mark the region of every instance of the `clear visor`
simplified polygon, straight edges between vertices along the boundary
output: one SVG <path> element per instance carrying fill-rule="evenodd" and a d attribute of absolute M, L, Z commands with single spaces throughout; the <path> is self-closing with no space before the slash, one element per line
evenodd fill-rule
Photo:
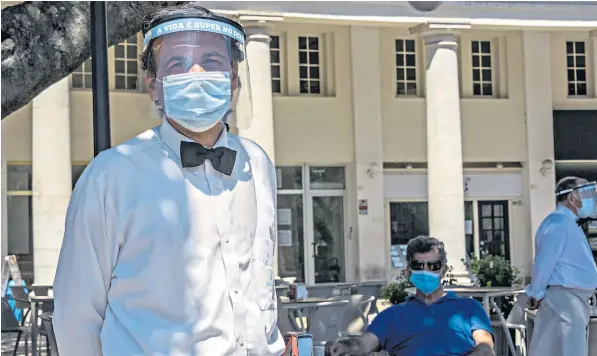
<path fill-rule="evenodd" d="M 588 217 L 597 218 L 597 182 L 592 182 L 587 184 L 586 184 L 570 190 L 561 192 L 560 194 L 564 194 L 570 191 L 577 195 L 578 199 L 581 200 L 582 206 L 585 210 L 588 216 Z"/>
<path fill-rule="evenodd" d="M 152 112 L 163 119 L 207 121 L 216 118 L 232 126 L 242 129 L 250 128 L 253 114 L 252 97 L 245 47 L 244 34 L 235 27 L 228 23 L 206 19 L 179 19 L 163 23 L 155 27 L 144 35 L 144 49 L 151 47 L 151 58 L 145 61 L 147 69 L 144 74 L 144 85 L 136 86 L 148 92 L 153 105 L 152 110 L 142 110 L 147 113 Z M 145 106 L 151 104 L 144 100 Z"/>

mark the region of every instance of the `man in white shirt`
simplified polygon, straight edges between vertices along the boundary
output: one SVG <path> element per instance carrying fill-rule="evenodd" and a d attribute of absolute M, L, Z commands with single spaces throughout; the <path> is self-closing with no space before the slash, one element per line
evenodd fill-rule
<path fill-rule="evenodd" d="M 536 252 L 531 284 L 525 288 L 530 298 L 530 308 L 539 308 L 536 316 L 529 356 L 569 356 L 573 355 L 583 356 L 588 354 L 588 345 L 587 330 L 589 322 L 589 298 L 594 294 L 597 287 L 597 270 L 587 238 L 577 222 L 579 218 L 592 217 L 596 215 L 597 190 L 595 182 L 590 183 L 584 179 L 569 176 L 557 183 L 556 193 L 558 206 L 555 211 L 545 218 L 536 234 L 535 251 Z"/>
<path fill-rule="evenodd" d="M 276 218 L 276 196 L 275 169 L 265 152 L 255 143 L 228 132 L 223 120 L 232 126 L 243 126 L 250 122 L 252 114 L 244 48 L 245 32 L 237 22 L 216 15 L 194 3 L 158 11 L 150 17 L 144 27 L 144 51 L 141 59 L 151 97 L 163 119 L 161 125 L 101 154 L 92 161 L 76 184 L 67 213 L 65 235 L 54 285 L 55 307 L 53 322 L 60 356 L 203 355 L 217 356 L 240 355 L 280 355 L 285 347 L 277 325 L 277 307 L 273 276 L 273 264 Z"/>

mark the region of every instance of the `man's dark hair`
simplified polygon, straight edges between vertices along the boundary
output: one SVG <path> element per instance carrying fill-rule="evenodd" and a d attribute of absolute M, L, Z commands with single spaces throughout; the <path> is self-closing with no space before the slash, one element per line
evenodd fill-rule
<path fill-rule="evenodd" d="M 194 2 L 190 2 L 185 4 L 161 8 L 149 14 L 144 18 L 142 31 L 144 35 L 148 31 L 154 26 L 170 19 L 187 17 L 207 18 L 217 20 L 225 19 L 229 20 L 228 18 L 214 14 L 210 11 Z M 152 39 L 142 53 L 140 57 L 141 67 L 150 77 L 156 77 L 156 64 L 155 55 L 153 49 L 153 44 L 155 39 Z M 232 52 L 232 56 L 238 60 L 242 61 L 242 55 L 233 45 Z M 244 32 L 241 26 L 237 24 L 240 30 Z"/>
<path fill-rule="evenodd" d="M 414 259 L 414 255 L 418 253 L 425 253 L 433 251 L 435 249 L 437 249 L 443 264 L 446 265 L 447 263 L 447 255 L 444 247 L 444 243 L 437 239 L 433 237 L 425 236 L 419 236 L 415 238 L 410 240 L 407 245 L 406 258 L 408 263 Z"/>
<path fill-rule="evenodd" d="M 560 192 L 575 188 L 581 185 L 588 183 L 589 182 L 585 179 L 573 176 L 569 176 L 562 179 L 557 182 L 556 187 L 556 201 L 559 203 L 566 201 L 568 196 L 571 192 L 560 194 Z"/>

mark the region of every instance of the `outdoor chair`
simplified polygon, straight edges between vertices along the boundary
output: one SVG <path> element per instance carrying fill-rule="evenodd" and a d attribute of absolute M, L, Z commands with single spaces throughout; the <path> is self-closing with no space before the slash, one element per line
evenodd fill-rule
<path fill-rule="evenodd" d="M 57 344 L 53 329 L 52 320 L 52 312 L 46 312 L 39 316 L 42 321 L 42 326 L 45 332 L 46 337 L 47 341 L 47 356 L 58 356 L 58 351 Z"/>
<path fill-rule="evenodd" d="M 24 322 L 20 323 L 15 316 L 12 309 L 10 307 L 7 299 L 3 297 L 1 303 L 2 303 L 1 316 L 1 333 L 17 333 L 17 337 L 15 345 L 13 351 L 13 356 L 16 356 L 19 347 L 19 343 L 22 335 L 25 339 L 25 356 L 29 355 L 28 354 L 28 339 L 31 331 L 29 327 L 25 326 Z M 14 298 L 17 303 L 23 303 L 27 301 L 18 301 Z"/>
<path fill-rule="evenodd" d="M 291 313 L 291 311 L 283 307 L 281 296 L 277 295 L 277 313 L 278 311 L 277 320 L 277 324 L 278 328 L 283 335 L 288 332 L 293 332 L 300 331 L 301 329 L 296 322 L 292 316 L 295 313 Z"/>
<path fill-rule="evenodd" d="M 309 332 L 313 337 L 313 341 L 314 345 L 324 345 L 328 341 L 335 341 L 340 339 L 341 335 L 341 330 L 344 314 L 350 307 L 348 303 L 347 305 L 333 306 L 328 306 L 319 308 L 314 311 L 308 321 L 309 325 Z"/>
<path fill-rule="evenodd" d="M 340 333 L 349 335 L 362 333 L 365 328 L 369 325 L 368 315 L 376 298 L 373 296 L 357 294 L 356 295 L 335 297 L 335 299 L 344 300 L 348 300 L 349 302 L 342 318 L 340 329 Z"/>
<path fill-rule="evenodd" d="M 521 343 L 517 348 L 518 356 L 526 356 L 527 334 L 525 311 L 529 298 L 525 293 L 518 295 L 515 303 L 511 311 L 506 319 L 506 323 L 508 327 L 508 330 L 501 330 L 505 333 L 511 330 L 518 331 L 521 336 Z M 502 327 L 501 323 L 497 320 L 492 320 L 492 327 L 501 329 Z M 506 354 L 509 354 L 509 350 L 505 341 L 506 340 L 502 340 L 503 347 Z"/>

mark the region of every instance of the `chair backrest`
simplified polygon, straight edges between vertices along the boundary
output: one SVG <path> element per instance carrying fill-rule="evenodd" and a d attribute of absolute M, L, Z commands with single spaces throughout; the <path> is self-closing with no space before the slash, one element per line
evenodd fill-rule
<path fill-rule="evenodd" d="M 51 295 L 50 292 L 53 292 L 53 286 L 47 285 L 33 285 L 32 288 L 33 292 L 35 295 L 36 296 L 47 296 Z"/>
<path fill-rule="evenodd" d="M 30 308 L 30 304 L 28 295 L 25 289 L 25 287 L 21 286 L 14 286 L 12 287 L 11 288 L 12 294 L 15 299 L 15 307 L 19 309 L 26 309 Z"/>
<path fill-rule="evenodd" d="M 347 305 L 340 305 L 338 306 L 332 306 L 320 307 L 314 311 L 308 321 L 309 325 L 309 333 L 313 335 L 314 344 L 320 344 L 329 341 L 337 341 L 340 337 L 341 327 L 343 316 L 346 310 Z"/>
<path fill-rule="evenodd" d="M 299 329 L 295 321 L 294 325 L 292 322 L 290 310 L 283 307 L 282 301 L 280 296 L 278 294 L 277 299 L 277 324 L 278 328 L 283 335 L 289 332 L 295 332 L 299 330 Z"/>
<path fill-rule="evenodd" d="M 527 325 L 526 324 L 525 313 L 525 309 L 528 303 L 529 297 L 526 293 L 523 293 L 518 295 L 515 303 L 506 320 L 508 324 L 523 326 Z"/>
<path fill-rule="evenodd" d="M 40 315 L 41 321 L 46 333 L 48 342 L 50 347 L 50 356 L 58 356 L 58 349 L 52 323 L 52 312 L 47 312 Z"/>
<path fill-rule="evenodd" d="M 369 325 L 368 317 L 369 313 L 376 298 L 373 296 L 358 294 L 348 296 L 340 296 L 333 299 L 345 300 L 349 301 L 343 316 L 340 328 L 340 332 L 353 333 L 360 333 Z"/>

